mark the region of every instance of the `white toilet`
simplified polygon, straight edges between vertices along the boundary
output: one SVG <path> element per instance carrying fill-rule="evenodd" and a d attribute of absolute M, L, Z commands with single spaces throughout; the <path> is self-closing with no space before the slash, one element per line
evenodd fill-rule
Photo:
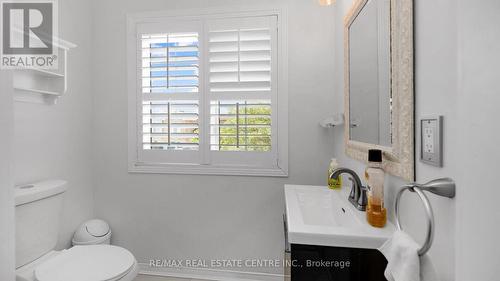
<path fill-rule="evenodd" d="M 129 251 L 120 247 L 109 245 L 99 245 L 77 246 L 61 251 L 54 251 L 57 242 L 60 217 L 63 210 L 63 195 L 67 188 L 66 182 L 61 180 L 53 180 L 15 188 L 16 218 L 16 281 L 132 281 L 137 276 L 138 268 L 137 261 Z"/>

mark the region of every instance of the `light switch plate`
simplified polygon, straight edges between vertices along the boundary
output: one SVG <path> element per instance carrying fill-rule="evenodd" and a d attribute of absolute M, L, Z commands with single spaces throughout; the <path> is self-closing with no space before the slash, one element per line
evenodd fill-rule
<path fill-rule="evenodd" d="M 443 166 L 443 123 L 443 116 L 431 116 L 420 119 L 420 133 L 421 137 L 420 156 L 421 161 L 427 164 L 436 166 L 441 167 Z"/>

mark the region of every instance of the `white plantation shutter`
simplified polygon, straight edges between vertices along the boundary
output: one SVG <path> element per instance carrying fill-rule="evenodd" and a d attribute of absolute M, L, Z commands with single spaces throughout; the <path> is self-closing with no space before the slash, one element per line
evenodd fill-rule
<path fill-rule="evenodd" d="M 143 34 L 141 39 L 142 53 L 141 60 L 143 107 L 143 150 L 199 150 L 199 107 L 198 103 L 199 83 L 199 35 L 195 32 L 178 32 L 176 33 Z M 183 100 L 190 97 L 192 100 Z"/>
<path fill-rule="evenodd" d="M 271 130 L 271 114 L 272 110 L 271 105 L 268 100 L 217 100 L 211 102 L 211 124 L 211 136 L 210 140 L 211 150 L 216 151 L 242 151 L 267 152 L 271 150 L 272 145 Z"/>
<path fill-rule="evenodd" d="M 271 36 L 269 27 L 265 28 L 243 29 L 224 29 L 214 30 L 209 32 L 209 41 L 210 83 L 209 87 L 211 93 L 230 92 L 236 93 L 267 92 L 271 91 Z"/>
<path fill-rule="evenodd" d="M 180 23 L 165 24 L 161 23 L 144 23 L 136 26 L 137 81 L 137 112 L 138 158 L 139 162 L 164 163 L 195 163 L 200 161 L 200 135 L 201 131 L 200 118 L 201 107 L 200 102 L 200 63 L 200 45 L 201 23 L 197 21 L 187 21 Z"/>
<path fill-rule="evenodd" d="M 276 102 L 275 96 L 276 92 L 276 17 L 269 16 L 265 17 L 257 17 L 214 20 L 208 23 L 208 87 L 210 102 L 210 150 L 217 151 L 271 152 L 273 147 L 273 101 Z"/>
<path fill-rule="evenodd" d="M 141 42 L 142 46 L 142 85 L 143 93 L 158 93 L 169 94 L 198 93 L 199 89 L 199 44 L 199 37 L 198 33 L 188 32 L 178 33 L 154 34 L 143 34 Z"/>
<path fill-rule="evenodd" d="M 274 14 L 239 17 L 233 15 L 223 16 L 212 15 L 149 19 L 137 23 L 134 28 L 136 44 L 134 50 L 137 55 L 137 62 L 134 66 L 138 78 L 134 81 L 137 125 L 135 129 L 137 156 L 134 165 L 147 167 L 155 164 L 154 172 L 172 167 L 171 171 L 200 170 L 234 171 L 234 174 L 246 174 L 246 168 L 253 174 L 268 173 L 268 168 L 282 176 L 283 171 L 278 166 L 278 97 L 278 33 L 277 28 L 278 16 Z"/>
<path fill-rule="evenodd" d="M 148 150 L 152 149 L 163 150 L 198 150 L 199 146 L 199 127 L 198 122 L 199 118 L 198 107 L 198 103 L 194 101 L 148 101 L 143 103 L 143 149 Z"/>

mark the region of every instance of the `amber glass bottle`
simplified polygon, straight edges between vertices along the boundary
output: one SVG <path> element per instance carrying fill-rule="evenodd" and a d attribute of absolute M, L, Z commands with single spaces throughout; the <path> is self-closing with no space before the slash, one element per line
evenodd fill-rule
<path fill-rule="evenodd" d="M 368 202 L 366 210 L 367 220 L 369 224 L 375 227 L 384 227 L 386 223 L 386 209 L 384 206 L 384 180 L 385 174 L 382 168 L 382 150 L 373 149 L 368 152 L 368 166 L 365 172 L 365 177 L 368 184 Z"/>

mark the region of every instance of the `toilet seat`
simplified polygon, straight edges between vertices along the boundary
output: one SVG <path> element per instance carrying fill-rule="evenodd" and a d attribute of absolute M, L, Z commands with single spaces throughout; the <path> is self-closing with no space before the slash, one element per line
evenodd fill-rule
<path fill-rule="evenodd" d="M 120 247 L 109 245 L 90 245 L 86 246 L 75 246 L 50 259 L 36 267 L 34 274 L 37 281 L 116 281 L 123 277 L 132 270 L 136 263 L 134 256 L 127 250 Z"/>

